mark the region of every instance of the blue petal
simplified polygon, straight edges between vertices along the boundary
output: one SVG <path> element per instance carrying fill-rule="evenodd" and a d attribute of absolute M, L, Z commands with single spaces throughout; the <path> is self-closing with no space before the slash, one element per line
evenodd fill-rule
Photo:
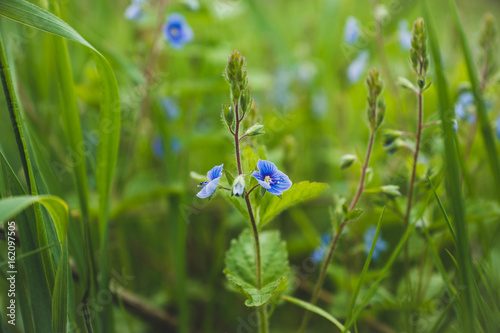
<path fill-rule="evenodd" d="M 347 18 L 345 26 L 344 35 L 344 41 L 348 44 L 350 45 L 355 44 L 359 37 L 359 27 L 357 19 L 351 16 Z"/>
<path fill-rule="evenodd" d="M 292 185 L 292 183 L 288 176 L 282 172 L 281 171 L 277 171 L 273 176 L 273 180 L 279 179 L 283 179 L 276 184 L 270 186 L 280 191 L 285 191 L 289 189 Z"/>
<path fill-rule="evenodd" d="M 213 167 L 207 174 L 207 178 L 210 182 L 211 181 L 222 176 L 223 164 L 221 164 L 221 165 Z"/>
<path fill-rule="evenodd" d="M 257 167 L 259 170 L 261 175 L 264 176 L 271 176 L 275 174 L 278 170 L 278 169 L 274 163 L 268 161 L 262 160 L 259 159 L 258 164 L 257 162 Z"/>
<path fill-rule="evenodd" d="M 367 63 L 369 58 L 369 54 L 368 51 L 362 51 L 358 56 L 358 57 L 351 62 L 347 69 L 347 76 L 350 83 L 354 83 L 358 81 L 361 77 L 365 71 Z"/>
<path fill-rule="evenodd" d="M 266 189 L 270 194 L 277 195 L 281 195 L 283 194 L 282 191 L 279 190 L 273 187 L 269 188 L 271 189 Z"/>
<path fill-rule="evenodd" d="M 202 188 L 202 190 L 197 193 L 197 197 L 204 199 L 212 195 L 215 191 L 216 190 L 219 183 L 221 177 L 218 177 L 209 182 L 207 185 Z"/>
<path fill-rule="evenodd" d="M 263 177 L 260 172 L 256 171 L 255 170 L 252 174 L 253 177 L 257 180 L 260 185 L 266 189 L 270 189 L 272 187 L 266 182 L 265 182 Z"/>
<path fill-rule="evenodd" d="M 139 20 L 142 16 L 143 14 L 142 9 L 139 4 L 132 3 L 132 4 L 128 6 L 124 14 L 126 19 L 133 21 Z"/>

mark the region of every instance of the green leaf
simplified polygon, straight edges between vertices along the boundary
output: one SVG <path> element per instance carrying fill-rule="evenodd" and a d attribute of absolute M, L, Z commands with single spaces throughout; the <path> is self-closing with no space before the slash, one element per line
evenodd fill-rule
<path fill-rule="evenodd" d="M 312 183 L 305 181 L 293 185 L 290 189 L 284 192 L 282 199 L 272 195 L 267 195 L 261 200 L 257 209 L 258 223 L 260 229 L 284 210 L 298 204 L 318 197 L 329 185 L 322 183 Z"/>
<path fill-rule="evenodd" d="M 257 164 L 259 160 L 259 157 L 250 146 L 245 146 L 243 150 L 242 157 L 242 163 L 243 173 L 247 174 L 255 170 Z"/>
<path fill-rule="evenodd" d="M 275 295 L 286 290 L 288 286 L 287 284 L 290 271 L 288 263 L 288 256 L 285 242 L 281 241 L 278 231 L 269 231 L 260 233 L 259 238 L 261 249 L 262 281 L 262 287 L 259 291 L 257 287 L 255 265 L 255 255 L 254 238 L 252 232 L 246 228 L 238 238 L 232 240 L 230 249 L 226 252 L 225 263 L 226 267 L 224 271 L 228 280 L 239 288 L 242 293 L 246 295 L 247 299 L 245 304 L 250 307 L 255 307 L 260 306 L 266 303 Z"/>
<path fill-rule="evenodd" d="M 55 284 L 52 301 L 52 324 L 53 332 L 66 332 L 67 327 L 68 309 L 68 270 L 69 266 L 67 241 L 65 241 L 63 246 L 62 255 L 60 259 L 56 274 Z"/>
<path fill-rule="evenodd" d="M 351 221 L 356 219 L 363 214 L 364 210 L 362 209 L 352 209 L 354 210 L 349 211 L 346 217 L 346 219 Z"/>
<path fill-rule="evenodd" d="M 11 197 L 0 200 L 0 221 L 6 221 L 13 217 L 32 205 L 33 203 L 38 202 L 42 204 L 47 210 L 53 219 L 58 235 L 59 240 L 62 244 L 66 236 L 68 216 L 68 207 L 64 201 L 58 197 L 42 195 L 43 196 L 23 196 Z"/>
<path fill-rule="evenodd" d="M 340 322 L 340 321 L 335 318 L 327 312 L 324 310 L 316 306 L 309 303 L 293 297 L 285 295 L 280 296 L 280 298 L 294 304 L 299 306 L 307 310 L 317 314 L 330 321 L 331 322 L 338 328 L 342 331 L 344 331 L 344 327 Z M 346 331 L 349 332 L 351 331 Z"/>

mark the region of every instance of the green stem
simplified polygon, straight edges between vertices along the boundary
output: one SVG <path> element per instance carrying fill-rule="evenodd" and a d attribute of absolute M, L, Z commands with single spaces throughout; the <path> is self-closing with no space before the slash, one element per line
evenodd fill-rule
<path fill-rule="evenodd" d="M 249 192 L 244 196 L 251 223 L 254 237 L 255 259 L 255 267 L 257 288 L 260 290 L 262 286 L 262 271 L 261 262 L 260 243 L 257 225 L 254 216 L 249 196 Z M 234 106 L 236 123 L 235 122 L 234 138 L 235 150 L 238 172 L 239 176 L 243 174 L 241 162 L 239 131 L 241 119 L 239 117 L 239 106 L 236 102 Z M 265 305 L 263 305 L 258 308 L 259 320 L 259 333 L 268 333 L 268 323 L 267 310 Z"/>
<path fill-rule="evenodd" d="M 339 239 L 342 234 L 344 229 L 349 221 L 350 220 L 345 219 L 342 223 L 339 230 L 336 234 L 329 249 L 327 256 L 325 260 L 320 274 L 314 289 L 310 304 L 314 305 L 318 299 L 320 293 L 325 279 L 328 267 Z M 360 181 L 355 195 L 349 207 L 349 211 L 350 210 L 354 209 L 363 191 L 368 167 L 374 142 L 376 130 L 371 130 L 369 142 L 366 157 L 364 163 L 362 167 L 362 171 Z M 304 332 L 306 328 L 311 316 L 311 312 L 307 311 L 304 316 L 299 332 L 302 333 Z"/>

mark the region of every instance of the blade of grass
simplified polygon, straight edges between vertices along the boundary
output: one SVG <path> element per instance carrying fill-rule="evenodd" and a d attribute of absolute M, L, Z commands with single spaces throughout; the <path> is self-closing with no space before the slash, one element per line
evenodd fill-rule
<path fill-rule="evenodd" d="M 66 332 L 67 327 L 68 309 L 68 271 L 69 267 L 68 248 L 66 239 L 63 246 L 62 253 L 57 270 L 55 285 L 52 301 L 52 327 L 54 332 Z"/>
<path fill-rule="evenodd" d="M 374 250 L 375 250 L 377 240 L 380 232 L 381 226 L 381 222 L 383 218 L 385 211 L 386 207 L 384 207 L 378 221 L 375 235 L 374 235 L 372 244 L 366 260 L 362 271 L 357 285 L 354 293 L 350 302 L 346 318 L 346 322 L 349 322 L 349 320 L 352 316 L 354 307 L 360 291 L 363 284 L 364 278 L 368 270 Z"/>
<path fill-rule="evenodd" d="M 287 301 L 299 306 L 309 311 L 317 314 L 321 316 L 329 321 L 335 325 L 339 330 L 344 331 L 344 327 L 340 322 L 340 321 L 335 318 L 327 312 L 324 310 L 316 306 L 309 303 L 293 297 L 285 295 L 281 295 L 280 298 Z"/>
<path fill-rule="evenodd" d="M 474 294 L 471 253 L 468 239 L 464 203 L 462 196 L 462 190 L 460 182 L 460 175 L 458 159 L 460 158 L 456 148 L 456 137 L 453 128 L 452 121 L 454 117 L 454 110 L 450 102 L 448 91 L 448 85 L 445 77 L 437 35 L 434 29 L 426 1 L 422 0 L 423 10 L 428 32 L 431 53 L 434 64 L 436 84 L 435 85 L 438 91 L 440 109 L 440 113 L 444 138 L 445 161 L 447 170 L 447 191 L 450 201 L 455 225 L 455 229 L 457 241 L 458 263 L 458 276 L 459 284 L 466 288 L 460 296 L 460 317 L 463 331 L 472 333 L 475 329 L 474 321 L 476 308 Z"/>
<path fill-rule="evenodd" d="M 432 182 L 430 178 L 428 176 L 427 178 L 429 183 L 432 189 L 439 206 L 441 211 L 442 212 L 445 219 L 447 225 L 454 240 L 455 244 L 457 244 L 457 240 L 455 232 L 444 207 L 440 199 Z"/>
<path fill-rule="evenodd" d="M 20 264 L 21 273 L 18 280 L 21 284 L 25 281 L 28 288 L 26 292 L 20 291 L 19 296 L 24 302 L 23 307 L 31 306 L 31 312 L 27 312 L 22 309 L 24 315 L 22 317 L 26 332 L 28 332 L 34 321 L 38 330 L 46 332 L 51 332 L 51 302 L 50 293 L 46 279 L 40 278 L 44 276 L 44 271 L 41 253 L 37 252 L 23 260 Z M 16 222 L 18 228 L 22 254 L 39 249 L 36 227 L 32 222 L 36 219 L 33 207 L 29 207 L 28 209 L 18 215 Z M 10 191 L 13 195 L 26 195 L 24 189 L 1 151 L 0 152 L 0 163 L 5 184 L 8 184 Z M 25 293 L 31 302 L 23 299 Z M 32 315 L 32 321 L 29 319 Z"/>
<path fill-rule="evenodd" d="M 450 0 L 448 1 L 452 16 L 459 34 L 460 43 L 465 60 L 472 89 L 474 95 L 478 121 L 484 142 L 488 158 L 494 181 L 497 186 L 493 186 L 498 197 L 500 200 L 500 163 L 493 133 L 492 132 L 492 128 L 485 109 L 485 102 L 478 73 L 473 59 L 468 40 L 454 0 Z"/>
<path fill-rule="evenodd" d="M 370 288 L 367 294 L 350 319 L 345 326 L 345 329 L 348 330 L 352 326 L 356 319 L 363 310 L 375 293 L 383 279 L 387 276 L 390 269 L 394 263 L 409 237 L 415 228 L 415 224 L 410 224 L 408 228 L 401 239 L 396 248 L 393 252 L 385 265 L 381 271 L 379 276 Z"/>

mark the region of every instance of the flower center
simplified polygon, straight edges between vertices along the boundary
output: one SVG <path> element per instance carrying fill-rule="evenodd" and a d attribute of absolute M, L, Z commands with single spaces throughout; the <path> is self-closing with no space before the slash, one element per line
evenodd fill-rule
<path fill-rule="evenodd" d="M 175 39 L 180 37 L 181 31 L 180 26 L 178 25 L 171 25 L 169 28 L 169 32 L 171 36 Z"/>

